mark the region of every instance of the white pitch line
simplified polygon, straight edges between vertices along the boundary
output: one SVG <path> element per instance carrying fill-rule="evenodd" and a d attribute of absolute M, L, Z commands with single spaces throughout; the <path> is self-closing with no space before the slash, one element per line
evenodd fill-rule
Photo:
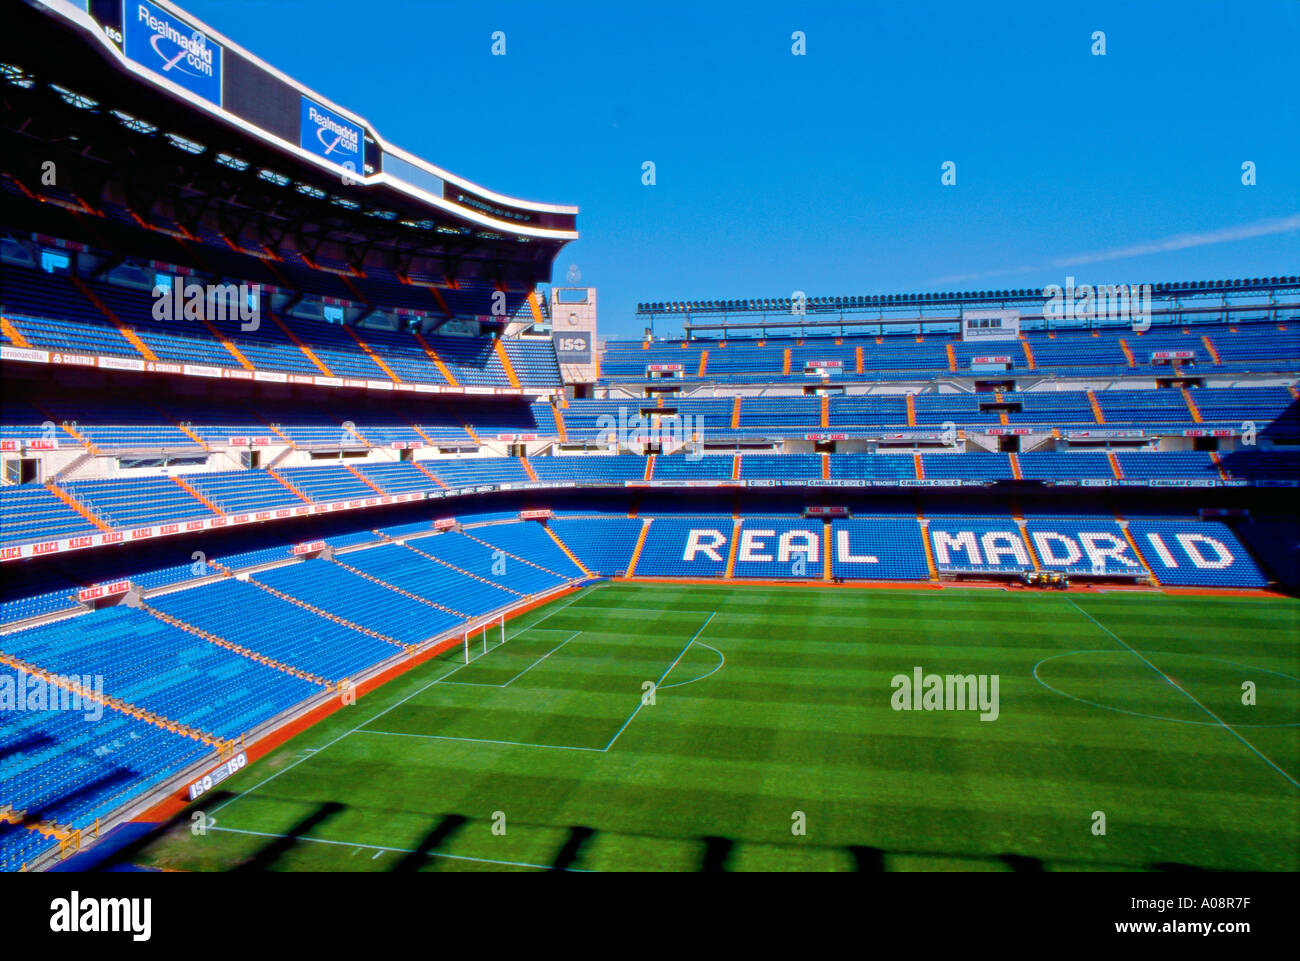
<path fill-rule="evenodd" d="M 506 687 L 515 680 L 550 656 L 583 632 L 579 631 L 572 634 L 550 651 L 540 657 L 527 667 L 506 682 L 499 684 L 491 684 L 483 682 L 445 681 L 446 684 L 461 686 L 474 686 L 501 689 Z"/>
<path fill-rule="evenodd" d="M 725 666 L 725 657 L 722 652 L 712 646 L 697 641 L 698 646 L 706 648 L 715 652 L 719 657 L 719 664 L 705 674 L 698 677 L 679 682 L 675 682 L 671 684 L 660 685 L 658 689 L 668 689 L 695 683 L 708 677 L 720 670 Z"/>
<path fill-rule="evenodd" d="M 669 666 L 654 685 L 654 689 L 658 691 L 659 685 L 679 662 L 689 648 L 696 640 L 716 615 L 716 611 L 710 613 L 705 622 L 681 651 L 675 660 Z M 643 695 L 636 708 L 616 733 L 603 750 L 607 753 L 630 724 L 645 703 Z"/>
<path fill-rule="evenodd" d="M 317 749 L 310 755 L 298 759 L 251 787 L 213 809 L 210 813 L 215 814 L 235 802 L 297 766 L 305 760 L 328 748 L 393 710 L 468 665 L 461 664 L 398 701 Z M 511 638 L 516 637 L 557 613 L 565 609 L 586 594 L 588 590 L 584 589 L 578 592 L 569 601 L 549 612 L 533 624 L 511 635 Z M 473 663 L 484 654 L 478 654 L 468 662 Z"/>
<path fill-rule="evenodd" d="M 421 852 L 409 849 L 347 841 L 337 841 L 306 836 L 254 831 L 234 828 L 211 826 L 209 830 L 226 832 L 266 838 L 285 839 L 338 846 L 349 846 L 377 851 L 376 857 L 385 852 L 408 854 L 422 853 L 426 856 L 480 863 L 529 868 L 541 870 L 552 870 L 553 866 L 452 854 L 431 851 Z M 564 868 L 560 870 L 582 873 L 590 873 L 583 869 L 573 868 Z"/>
<path fill-rule="evenodd" d="M 528 666 L 513 677 L 499 686 L 504 688 L 535 667 L 568 643 L 583 633 L 582 630 L 574 633 L 569 637 Z"/>
<path fill-rule="evenodd" d="M 1071 599 L 1067 597 L 1066 600 L 1077 610 L 1147 665 L 1172 686 L 1181 692 L 1212 718 L 1294 786 L 1300 790 L 1300 782 L 1293 777 L 1260 751 L 1256 747 L 1188 691 L 1176 682 L 1145 657 L 1116 634 L 1103 625 Z"/>
<path fill-rule="evenodd" d="M 710 611 L 702 610 L 671 608 L 673 609 L 648 608 L 617 606 L 593 606 L 585 609 L 589 611 L 600 611 L 616 614 L 622 612 L 668 614 L 701 615 L 710 613 Z"/>
<path fill-rule="evenodd" d="M 356 733 L 364 734 L 407 737 L 477 743 L 486 743 L 511 746 L 520 746 L 591 752 L 603 752 L 604 749 L 598 748 L 548 744 L 468 737 L 437 735 L 417 733 L 381 731 L 367 728 Z"/>

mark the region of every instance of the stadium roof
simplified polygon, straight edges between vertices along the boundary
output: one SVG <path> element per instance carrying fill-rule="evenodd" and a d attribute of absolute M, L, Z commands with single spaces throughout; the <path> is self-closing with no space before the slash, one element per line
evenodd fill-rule
<path fill-rule="evenodd" d="M 110 198 L 155 220 L 171 216 L 188 228 L 203 223 L 229 237 L 232 230 L 250 232 L 249 247 L 324 252 L 333 260 L 360 267 L 370 262 L 450 280 L 481 279 L 514 289 L 549 280 L 551 264 L 562 245 L 577 237 L 575 207 L 507 198 L 456 176 L 388 143 L 362 118 L 314 93 L 164 0 L 127 4 L 127 22 L 120 2 L 91 2 L 89 12 L 63 0 L 26 0 L 14 7 L 11 27 L 0 36 L 6 170 L 18 180 L 41 176 L 44 161 L 56 162 L 59 187 L 73 191 L 93 208 L 97 199 Z"/>
<path fill-rule="evenodd" d="M 799 328 L 825 326 L 850 326 L 960 321 L 962 309 L 1030 306 L 1038 314 L 1052 294 L 1044 288 L 851 296 L 827 296 L 655 302 L 638 303 L 636 315 L 649 320 L 683 318 L 685 331 Z M 1267 297 L 1272 304 L 1278 295 L 1300 293 L 1300 276 L 1276 277 L 1158 283 L 1149 285 L 1152 298 L 1169 305 L 1155 314 L 1231 313 L 1235 308 L 1231 298 Z M 1214 304 L 1186 305 L 1184 300 L 1215 298 Z"/>

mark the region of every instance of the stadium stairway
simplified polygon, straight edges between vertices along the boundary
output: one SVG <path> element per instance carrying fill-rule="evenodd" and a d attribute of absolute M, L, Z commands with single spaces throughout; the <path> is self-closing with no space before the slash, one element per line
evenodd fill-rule
<path fill-rule="evenodd" d="M 413 460 L 409 462 L 418 470 L 425 475 L 431 480 L 440 488 L 445 490 L 448 489 L 448 485 L 426 468 L 419 461 Z"/>
<path fill-rule="evenodd" d="M 214 515 L 220 516 L 224 516 L 225 512 L 212 501 L 187 482 L 184 477 L 179 475 L 172 475 L 172 480 L 187 493 L 210 509 Z"/>
<path fill-rule="evenodd" d="M 112 696 L 101 694 L 86 688 L 67 677 L 52 673 L 0 650 L 0 664 L 39 678 L 50 685 L 128 715 L 151 725 L 191 739 L 226 752 L 230 749 L 230 743 L 222 738 Z"/>
<path fill-rule="evenodd" d="M 93 524 L 102 532 L 111 532 L 113 528 L 100 518 L 63 488 L 49 481 L 44 486 L 61 501 L 84 518 Z"/>
<path fill-rule="evenodd" d="M 1016 508 L 1013 512 L 1013 518 L 1025 546 L 1034 571 L 1041 571 L 1041 564 L 1028 530 L 1023 514 Z"/>
<path fill-rule="evenodd" d="M 438 603 L 429 598 L 419 595 L 348 564 L 340 560 L 335 556 L 328 561 L 357 576 L 421 603 L 466 620 L 471 619 L 470 615 Z"/>
<path fill-rule="evenodd" d="M 132 328 L 126 325 L 80 277 L 75 274 L 69 274 L 68 278 L 71 282 L 109 321 L 140 356 L 147 361 L 155 362 L 159 359 L 149 346 L 145 344 Z"/>
<path fill-rule="evenodd" d="M 516 373 L 509 357 L 500 339 L 494 340 L 494 349 L 510 384 L 510 386 L 516 390 L 522 389 L 521 383 Z"/>
<path fill-rule="evenodd" d="M 625 576 L 629 578 L 635 576 L 636 568 L 645 545 L 650 526 L 652 522 L 653 518 L 644 518 L 643 523 L 632 553 Z"/>
<path fill-rule="evenodd" d="M 333 372 L 304 341 L 274 313 L 268 311 L 267 314 L 272 321 L 280 330 L 286 338 L 298 348 L 306 359 L 314 365 L 324 375 L 330 377 L 335 376 Z"/>
<path fill-rule="evenodd" d="M 733 525 L 726 564 L 723 575 L 724 580 L 730 580 L 734 578 L 736 560 L 740 535 L 740 530 L 743 524 L 743 518 L 733 516 Z"/>
<path fill-rule="evenodd" d="M 933 584 L 940 582 L 929 534 L 929 522 L 918 510 L 917 517 L 924 547 L 929 582 Z"/>
<path fill-rule="evenodd" d="M 1161 586 L 1159 580 L 1139 548 L 1129 529 L 1128 521 L 1116 513 L 1115 517 L 1117 525 L 1119 526 L 1128 545 L 1144 568 L 1152 583 L 1157 588 Z"/>
<path fill-rule="evenodd" d="M 450 387 L 459 388 L 459 384 L 453 373 L 433 347 L 418 330 L 412 330 L 413 336 L 438 371 Z"/>
<path fill-rule="evenodd" d="M 200 312 L 199 318 L 209 333 L 230 355 L 242 368 L 248 371 L 255 371 L 256 367 L 238 347 L 218 328 L 214 325 Z"/>
<path fill-rule="evenodd" d="M 550 526 L 544 524 L 543 528 L 556 544 L 582 572 L 587 577 L 591 577 L 595 575 L 582 563 L 574 552 L 570 549 Z"/>
<path fill-rule="evenodd" d="M 348 464 L 342 465 L 360 481 L 379 495 L 384 495 L 385 491 L 360 472 L 355 466 Z"/>
<path fill-rule="evenodd" d="M 305 503 L 311 503 L 313 500 L 274 469 L 268 467 L 266 473 Z"/>
<path fill-rule="evenodd" d="M 355 623 L 270 586 L 251 577 L 246 582 L 280 599 L 346 627 L 406 650 L 409 646 L 390 636 Z"/>
<path fill-rule="evenodd" d="M 560 440 L 567 443 L 568 437 L 567 428 L 565 422 L 560 406 L 552 399 L 551 404 L 552 414 L 558 431 Z"/>
<path fill-rule="evenodd" d="M 548 568 L 524 557 L 493 544 L 462 529 L 460 533 L 465 537 L 495 551 L 499 550 L 506 556 L 535 568 L 562 580 L 570 580 L 570 577 Z"/>
<path fill-rule="evenodd" d="M 523 593 L 490 580 L 413 546 L 409 543 L 402 543 L 402 547 L 452 570 L 480 582 L 485 583 L 519 597 L 525 596 Z"/>
<path fill-rule="evenodd" d="M 139 609 L 163 622 L 248 659 L 303 680 L 318 684 L 327 689 L 332 686 L 328 680 L 269 657 L 213 634 L 141 602 Z"/>
<path fill-rule="evenodd" d="M 363 353 L 395 383 L 401 383 L 401 379 L 384 360 L 381 356 L 370 347 L 350 324 L 342 324 L 342 328 L 356 343 Z"/>

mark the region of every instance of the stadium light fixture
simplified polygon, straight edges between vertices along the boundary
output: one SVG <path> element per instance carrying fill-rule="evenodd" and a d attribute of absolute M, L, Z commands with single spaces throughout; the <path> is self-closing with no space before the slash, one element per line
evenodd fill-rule
<path fill-rule="evenodd" d="M 121 122 L 123 126 L 135 132 L 150 135 L 156 133 L 158 129 L 157 126 L 135 117 L 120 110 L 114 109 L 110 111 Z"/>
<path fill-rule="evenodd" d="M 195 155 L 202 153 L 207 149 L 204 145 L 197 142 L 173 133 L 166 133 L 166 138 L 173 146 L 190 154 Z M 281 185 L 287 184 L 290 179 L 286 177 Z"/>

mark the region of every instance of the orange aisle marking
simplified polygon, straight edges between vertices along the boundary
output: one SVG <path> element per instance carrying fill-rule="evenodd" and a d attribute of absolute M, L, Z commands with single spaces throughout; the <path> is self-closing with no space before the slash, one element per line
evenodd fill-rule
<path fill-rule="evenodd" d="M 646 519 L 643 524 L 630 559 L 628 569 L 624 576 L 629 577 L 633 576 L 647 538 L 649 528 L 653 519 Z"/>
<path fill-rule="evenodd" d="M 350 325 L 344 324 L 343 328 L 353 339 L 365 354 L 395 383 L 400 383 L 401 379 L 388 365 L 359 335 Z"/>
<path fill-rule="evenodd" d="M 31 348 L 31 345 L 19 331 L 13 325 L 9 319 L 0 317 L 0 330 L 4 335 L 13 345 L 23 348 Z"/>
<path fill-rule="evenodd" d="M 307 345 L 285 324 L 275 314 L 268 311 L 268 316 L 285 335 L 319 370 L 327 376 L 334 377 L 333 373 Z"/>
<path fill-rule="evenodd" d="M 521 390 L 522 386 L 516 374 L 501 340 L 497 338 L 494 342 L 494 348 L 506 374 L 509 382 L 515 390 Z"/>
<path fill-rule="evenodd" d="M 64 503 L 103 532 L 109 532 L 113 529 L 78 500 L 69 492 L 58 486 L 52 481 L 47 481 L 44 486 Z"/>
<path fill-rule="evenodd" d="M 451 387 L 456 387 L 460 386 L 453 373 L 442 360 L 433 347 L 418 330 L 412 330 L 412 334 L 440 373 Z"/>
<path fill-rule="evenodd" d="M 181 475 L 172 475 L 172 480 L 190 495 L 210 509 L 215 514 L 219 516 L 224 516 L 225 512 L 215 503 L 188 482 Z"/>

